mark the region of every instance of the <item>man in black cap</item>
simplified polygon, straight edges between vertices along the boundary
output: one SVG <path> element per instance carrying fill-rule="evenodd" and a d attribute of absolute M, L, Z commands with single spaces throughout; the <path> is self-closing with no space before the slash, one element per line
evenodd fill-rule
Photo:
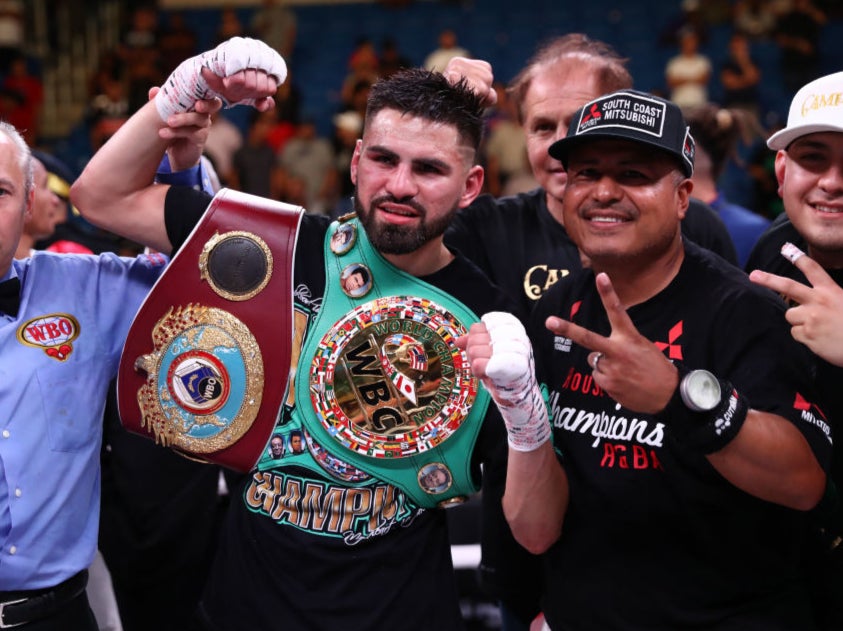
<path fill-rule="evenodd" d="M 466 340 L 472 370 L 484 380 L 505 417 L 510 448 L 503 508 L 517 540 L 545 560 L 543 611 L 551 629 L 674 629 L 803 631 L 814 628 L 806 595 L 798 574 L 806 513 L 822 498 L 831 451 L 830 429 L 812 399 L 809 358 L 782 323 L 783 303 L 722 260 L 681 237 L 679 226 L 692 189 L 694 142 L 678 107 L 667 101 L 641 92 L 619 91 L 591 101 L 576 113 L 565 137 L 549 149 L 568 169 L 564 203 L 565 228 L 593 265 L 550 290 L 537 306 L 529 334 L 508 314 L 486 314 Z M 538 375 L 534 376 L 532 346 Z"/>

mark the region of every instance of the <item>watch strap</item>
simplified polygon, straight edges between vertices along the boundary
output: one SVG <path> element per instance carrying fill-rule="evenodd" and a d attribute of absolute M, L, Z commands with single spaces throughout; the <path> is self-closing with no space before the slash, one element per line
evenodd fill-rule
<path fill-rule="evenodd" d="M 681 395 L 681 382 L 692 371 L 679 362 L 674 362 L 679 372 L 679 382 L 667 406 L 654 416 L 667 425 L 669 434 L 676 444 L 682 448 L 700 454 L 707 455 L 721 450 L 738 434 L 746 418 L 749 408 L 748 402 L 731 383 L 722 379 L 718 379 L 722 395 L 721 401 L 713 410 L 697 412 L 691 409 L 684 402 Z"/>

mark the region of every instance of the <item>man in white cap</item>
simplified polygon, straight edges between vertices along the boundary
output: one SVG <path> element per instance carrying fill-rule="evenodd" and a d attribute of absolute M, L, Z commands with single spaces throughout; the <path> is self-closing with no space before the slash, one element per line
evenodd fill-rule
<path fill-rule="evenodd" d="M 843 308 L 843 155 L 843 71 L 819 78 L 807 84 L 797 92 L 790 107 L 787 126 L 769 139 L 767 145 L 776 152 L 775 170 L 785 211 L 756 245 L 746 266 L 752 280 L 780 292 L 793 306 L 787 313 L 793 336 L 818 355 L 816 380 L 819 396 L 832 427 L 843 418 L 843 398 L 840 394 L 840 384 L 843 379 L 843 339 L 838 339 Z M 824 500 L 815 512 L 817 537 L 811 541 L 817 552 L 808 573 L 815 582 L 812 590 L 820 629 L 843 629 L 843 609 L 839 596 L 843 587 L 843 549 L 839 546 L 843 532 L 843 516 L 838 495 L 842 483 L 840 454 L 834 454 L 830 481 Z M 801 255 L 806 250 L 810 258 Z"/>
<path fill-rule="evenodd" d="M 565 227 L 593 266 L 552 287 L 534 309 L 529 340 L 523 327 L 509 314 L 486 314 L 465 342 L 472 370 L 483 380 L 501 410 L 508 431 L 509 455 L 503 508 L 516 539 L 544 559 L 543 612 L 551 629 L 651 630 L 696 628 L 711 631 L 803 631 L 812 627 L 810 606 L 801 581 L 802 543 L 798 533 L 808 531 L 807 514 L 823 497 L 832 439 L 820 411 L 812 403 L 809 355 L 790 337 L 782 304 L 772 293 L 752 285 L 743 273 L 682 237 L 679 228 L 692 188 L 694 141 L 677 105 L 651 95 L 626 89 L 592 100 L 574 115 L 566 137 L 552 145 L 549 152 L 566 166 L 568 175 L 563 204 Z"/>

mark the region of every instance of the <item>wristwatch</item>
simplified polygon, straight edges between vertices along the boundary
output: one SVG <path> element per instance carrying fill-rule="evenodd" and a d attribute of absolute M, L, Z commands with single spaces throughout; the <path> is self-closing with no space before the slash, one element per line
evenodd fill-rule
<path fill-rule="evenodd" d="M 712 410 L 720 404 L 722 399 L 722 394 L 719 381 L 710 371 L 700 369 L 688 371 L 681 379 L 679 385 L 679 393 L 684 404 L 691 410 L 697 412 L 704 412 Z"/>

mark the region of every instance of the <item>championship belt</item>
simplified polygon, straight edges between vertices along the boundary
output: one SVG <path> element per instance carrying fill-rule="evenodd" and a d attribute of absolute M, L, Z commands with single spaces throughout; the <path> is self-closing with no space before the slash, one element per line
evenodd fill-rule
<path fill-rule="evenodd" d="M 199 223 L 153 287 L 133 321 L 120 360 L 117 388 L 119 412 L 123 424 L 129 431 L 146 436 L 186 456 L 247 473 L 258 460 L 268 440 L 282 404 L 290 370 L 293 323 L 292 312 L 293 257 L 302 208 L 223 188 L 213 199 Z"/>
<path fill-rule="evenodd" d="M 459 503 L 478 490 L 478 479 L 471 466 L 472 452 L 490 399 L 470 372 L 466 355 L 454 343 L 478 317 L 451 295 L 390 265 L 374 248 L 356 219 L 333 222 L 325 239 L 326 289 L 320 312 L 308 331 L 296 377 L 296 411 L 307 433 L 326 451 L 360 470 L 401 489 L 420 507 L 443 507 Z"/>

